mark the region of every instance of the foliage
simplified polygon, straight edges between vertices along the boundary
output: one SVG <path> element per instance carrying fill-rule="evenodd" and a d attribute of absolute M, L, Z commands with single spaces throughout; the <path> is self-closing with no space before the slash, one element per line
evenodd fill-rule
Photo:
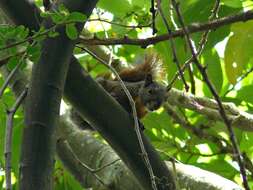
<path fill-rule="evenodd" d="M 253 22 L 249 21 L 226 25 L 211 32 L 204 50 L 200 57 L 201 64 L 206 65 L 207 72 L 210 79 L 222 100 L 232 102 L 241 109 L 249 113 L 253 113 L 253 81 L 251 72 L 253 67 L 252 56 L 252 48 L 253 40 L 252 29 Z M 178 124 L 169 116 L 165 109 L 161 109 L 149 114 L 143 121 L 146 128 L 145 132 L 164 159 L 168 159 L 172 156 L 182 162 L 194 165 L 214 172 L 240 184 L 241 182 L 238 166 L 228 154 L 224 153 L 219 144 L 208 139 L 202 139 Z M 122 0 L 115 1 L 111 0 L 100 0 L 97 8 L 93 13 L 85 27 L 84 36 L 88 31 L 99 38 L 121 38 L 126 35 L 130 38 L 142 38 L 151 36 L 152 32 L 151 24 L 150 0 L 136 0 L 132 1 Z M 57 35 L 55 28 L 59 25 L 66 24 L 66 34 L 71 39 L 78 39 L 75 22 L 81 22 L 87 18 L 79 12 L 70 13 L 62 5 L 57 12 L 44 12 L 40 15 L 45 18 L 52 19 L 55 25 L 49 29 L 41 28 L 39 32 L 30 31 L 22 26 L 0 26 L 0 61 L 9 58 L 8 68 L 12 69 L 17 64 L 25 51 L 25 59 L 36 63 L 41 52 L 39 43 L 30 44 L 28 38 L 29 32 L 33 32 L 31 38 L 40 41 L 47 35 L 53 37 Z M 176 111 L 194 127 L 199 128 L 213 136 L 229 140 L 229 135 L 223 123 L 212 120 L 190 110 L 177 107 Z M 215 1 L 190 0 L 179 2 L 186 24 L 207 22 Z M 106 47 L 122 62 L 130 64 L 142 59 L 146 51 L 141 46 L 118 45 Z M 0 104 L 0 170 L 4 166 L 4 139 L 6 116 L 6 109 L 11 107 L 16 102 L 10 89 L 6 89 Z M 168 41 L 164 41 L 148 47 L 158 52 L 162 58 L 167 77 L 164 83 L 168 84 L 175 75 L 177 69 L 172 57 L 172 52 Z M 20 109 L 15 117 L 13 143 L 13 174 L 17 179 L 18 173 L 18 165 L 24 113 Z M 252 9 L 252 1 L 246 0 L 223 0 L 218 14 L 218 18 L 241 12 L 246 9 Z M 56 189 L 81 189 L 79 185 L 72 179 L 67 178 L 70 174 L 58 162 L 55 171 Z M 106 71 L 106 68 L 76 47 L 75 52 L 79 60 L 86 69 L 90 71 L 91 75 L 96 76 Z M 253 141 L 251 139 L 252 133 L 236 129 L 235 131 L 240 149 L 252 160 Z M 193 71 L 196 88 L 196 96 L 213 97 L 205 85 L 197 68 L 193 65 Z M 174 39 L 179 61 L 181 66 L 191 55 L 183 38 Z M 162 1 L 162 7 L 168 17 L 169 24 L 175 29 L 180 27 L 175 13 L 169 16 L 167 1 Z M 157 35 L 168 33 L 159 14 L 156 19 Z M 192 37 L 197 47 L 203 33 L 193 33 Z M 172 87 L 184 90 L 183 80 L 177 80 Z M 189 72 L 184 72 L 187 84 L 191 85 Z M 18 43 L 24 41 L 18 45 L 5 49 L 10 44 Z M 0 171 L 0 185 L 2 186 L 4 179 Z M 252 178 L 248 179 L 253 188 Z M 0 78 L 1 87 L 4 79 Z M 137 27 L 127 27 L 123 25 L 129 25 Z M 174 23 L 169 20 L 174 17 Z M 23 69 L 29 66 L 24 64 Z M 223 148 L 228 148 L 230 143 Z M 36 4 L 41 5 L 39 0 Z M 100 20 L 110 21 L 109 23 Z"/>

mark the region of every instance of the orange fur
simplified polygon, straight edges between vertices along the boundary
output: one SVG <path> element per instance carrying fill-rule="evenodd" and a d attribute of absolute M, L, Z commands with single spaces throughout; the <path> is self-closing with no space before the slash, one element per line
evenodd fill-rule
<path fill-rule="evenodd" d="M 143 118 L 148 112 L 145 106 L 141 101 L 139 97 L 137 97 L 134 99 L 137 113 L 138 118 Z"/>
<path fill-rule="evenodd" d="M 144 81 L 146 77 L 147 74 L 151 74 L 155 78 L 157 74 L 161 74 L 162 70 L 160 66 L 161 66 L 159 62 L 160 62 L 160 60 L 157 54 L 153 53 L 151 53 L 146 55 L 144 60 L 142 64 L 137 65 L 136 64 L 134 68 L 126 68 L 119 72 L 119 74 L 122 80 L 128 82 L 133 82 Z"/>
<path fill-rule="evenodd" d="M 150 53 L 147 53 L 142 63 L 141 64 L 137 64 L 132 68 L 128 68 L 122 69 L 119 73 L 120 78 L 121 76 L 122 81 L 127 82 L 127 85 L 132 87 L 129 90 L 135 102 L 136 109 L 138 118 L 140 119 L 144 117 L 148 112 L 147 108 L 141 100 L 138 93 L 139 89 L 137 82 L 146 81 L 148 75 L 151 75 L 153 79 L 154 78 L 158 75 L 162 74 L 163 70 L 161 69 L 160 60 L 157 54 L 152 52 L 148 52 Z M 118 86 L 110 87 L 109 81 L 106 86 L 105 83 L 103 87 L 111 94 L 113 94 L 113 97 L 129 112 L 131 112 L 131 108 L 129 106 L 129 101 L 124 92 L 122 95 L 122 88 Z M 105 75 L 101 77 L 105 79 L 110 80 L 108 75 Z M 118 79 L 113 79 L 116 80 Z"/>
<path fill-rule="evenodd" d="M 119 74 L 122 80 L 126 82 L 134 82 L 145 81 L 147 75 L 152 75 L 153 78 L 157 77 L 157 75 L 162 75 L 163 73 L 163 71 L 161 67 L 160 60 L 159 56 L 155 53 L 154 52 L 150 52 L 146 54 L 144 59 L 142 63 L 134 66 L 133 68 L 126 68 L 120 71 Z M 137 96 L 138 97 L 133 97 L 136 105 L 136 109 L 138 118 L 143 118 L 148 112 L 145 106 L 141 101 L 139 97 Z"/>

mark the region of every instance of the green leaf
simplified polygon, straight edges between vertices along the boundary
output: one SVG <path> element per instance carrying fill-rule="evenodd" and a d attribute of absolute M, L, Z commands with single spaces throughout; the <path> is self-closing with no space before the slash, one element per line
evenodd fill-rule
<path fill-rule="evenodd" d="M 149 113 L 142 121 L 147 130 L 145 133 L 148 131 L 152 131 L 155 136 L 157 139 L 152 139 L 157 141 L 158 139 L 162 140 L 167 141 L 167 140 L 175 137 L 175 136 L 179 139 L 183 141 L 184 139 L 188 138 L 188 135 L 184 128 L 180 127 L 172 127 L 173 125 L 172 120 L 165 111 L 161 112 L 162 113 L 157 112 Z"/>
<path fill-rule="evenodd" d="M 106 10 L 112 13 L 116 16 L 124 16 L 126 13 L 131 11 L 131 6 L 128 0 L 120 0 L 114 1 L 116 0 L 100 0 L 98 3 L 98 7 Z"/>
<path fill-rule="evenodd" d="M 213 6 L 213 2 L 211 1 L 207 1 L 199 0 L 201 1 L 197 1 L 194 3 L 190 4 L 187 6 L 185 6 L 186 10 L 181 10 L 183 11 L 183 15 L 185 20 L 185 23 L 190 24 L 188 23 L 197 22 L 202 22 L 207 21 Z M 181 1 L 184 2 L 188 2 L 186 1 Z"/>
<path fill-rule="evenodd" d="M 28 46 L 27 51 L 27 55 L 28 53 L 29 58 L 33 63 L 37 63 L 40 57 L 41 53 L 41 47 L 40 43 L 38 43 L 34 46 Z"/>
<path fill-rule="evenodd" d="M 213 48 L 212 50 L 206 51 L 202 54 L 201 61 L 205 66 L 206 64 L 207 69 L 207 73 L 210 80 L 214 86 L 217 92 L 219 93 L 221 90 L 223 83 L 223 78 L 221 65 L 219 57 L 215 49 Z"/>
<path fill-rule="evenodd" d="M 66 19 L 67 18 L 63 15 L 58 13 L 55 13 L 51 14 L 52 21 L 56 24 L 60 24 L 64 22 Z"/>
<path fill-rule="evenodd" d="M 73 12 L 68 16 L 67 21 L 70 22 L 84 22 L 87 18 L 87 16 L 79 12 Z"/>
<path fill-rule="evenodd" d="M 65 4 L 60 4 L 58 7 L 59 12 L 64 15 L 66 16 L 69 15 L 69 11 L 68 10 L 64 5 Z"/>
<path fill-rule="evenodd" d="M 16 27 L 14 31 L 15 31 L 14 35 L 16 35 L 14 36 L 20 39 L 23 39 L 27 37 L 29 34 L 29 30 L 23 26 L 22 25 L 17 27 Z"/>
<path fill-rule="evenodd" d="M 243 7 L 243 0 L 223 0 L 221 1 L 224 5 L 235 8 L 239 8 Z"/>
<path fill-rule="evenodd" d="M 136 0 L 131 2 L 132 4 L 132 6 L 137 6 L 142 8 L 146 8 L 144 9 L 149 10 L 151 5 L 150 6 L 150 1 L 148 0 Z"/>
<path fill-rule="evenodd" d="M 42 18 L 46 18 L 50 17 L 52 13 L 48 12 L 41 12 L 40 15 Z"/>
<path fill-rule="evenodd" d="M 242 138 L 240 142 L 240 150 L 244 152 L 251 153 L 253 149 L 253 140 L 252 142 L 253 134 L 251 133 L 243 133 L 242 136 Z"/>
<path fill-rule="evenodd" d="M 243 101 L 245 101 L 253 104 L 253 85 L 247 85 L 249 86 L 245 86 L 240 89 L 237 93 L 237 98 Z"/>
<path fill-rule="evenodd" d="M 12 69 L 16 68 L 15 67 L 19 62 L 19 58 L 16 56 L 12 57 L 11 57 L 8 61 L 7 65 L 8 69 L 12 70 Z"/>
<path fill-rule="evenodd" d="M 74 23 L 70 23 L 72 24 L 67 24 L 66 27 L 66 33 L 68 37 L 72 40 L 73 40 L 77 39 L 78 35 L 78 32 L 76 28 Z"/>
<path fill-rule="evenodd" d="M 225 65 L 226 74 L 228 79 L 231 84 L 235 84 L 237 79 L 242 73 L 243 70 L 252 57 L 253 31 L 253 21 L 249 21 L 246 23 L 237 23 L 233 25 L 232 24 L 231 30 L 234 34 L 230 37 L 226 46 L 224 59 Z"/>
<path fill-rule="evenodd" d="M 54 38 L 58 36 L 60 34 L 54 30 L 50 30 L 48 34 L 49 37 Z"/>
<path fill-rule="evenodd" d="M 223 176 L 230 179 L 235 176 L 237 172 L 235 168 L 229 163 L 225 160 L 221 159 L 221 157 L 220 156 L 217 160 L 215 159 L 216 160 L 211 159 L 209 163 L 194 163 L 194 165 L 195 165 L 202 168 L 203 169 L 210 170 L 208 171 L 214 172 Z"/>

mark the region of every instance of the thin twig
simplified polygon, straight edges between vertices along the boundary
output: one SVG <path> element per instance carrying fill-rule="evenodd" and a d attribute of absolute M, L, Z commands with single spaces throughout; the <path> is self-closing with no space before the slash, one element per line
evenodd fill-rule
<path fill-rule="evenodd" d="M 108 189 L 110 189 L 97 174 L 92 171 L 94 170 L 80 160 L 75 153 L 69 144 L 65 139 L 63 142 L 66 146 L 74 158 L 78 163 L 79 164 L 84 168 L 88 170 L 96 179 L 99 182 Z"/>
<path fill-rule="evenodd" d="M 186 148 L 185 149 L 185 150 L 181 148 L 179 148 L 179 152 L 185 153 L 187 154 L 196 155 L 202 157 L 211 157 L 219 155 L 223 155 L 227 153 L 226 151 L 222 150 L 218 152 L 207 154 L 200 153 L 195 151 L 191 151 Z"/>
<path fill-rule="evenodd" d="M 111 66 L 112 62 L 113 54 L 113 47 L 112 46 L 108 46 L 109 52 L 110 52 L 109 55 L 108 63 L 107 64 Z M 100 23 L 101 25 L 105 34 L 105 37 L 108 38 L 109 37 L 108 33 L 105 29 L 104 25 L 101 21 Z M 98 13 L 97 11 L 97 15 L 100 20 L 100 18 L 99 11 Z"/>
<path fill-rule="evenodd" d="M 174 17 L 173 8 L 172 4 L 170 2 L 169 7 L 169 12 L 168 10 L 169 14 L 170 21 L 173 26 L 175 30 L 178 30 L 179 28 L 176 22 L 175 21 Z"/>
<path fill-rule="evenodd" d="M 216 91 L 213 85 L 209 79 L 207 74 L 206 72 L 206 68 L 201 65 L 195 52 L 193 44 L 188 31 L 184 24 L 183 18 L 179 9 L 179 4 L 175 1 L 177 0 L 172 0 L 173 4 L 174 7 L 178 17 L 179 23 L 180 21 L 181 26 L 184 31 L 185 35 L 188 45 L 193 57 L 193 62 L 194 60 L 195 64 L 201 73 L 203 78 L 209 89 L 213 95 L 218 104 L 220 114 L 223 119 L 226 126 L 229 132 L 230 136 L 230 140 L 231 140 L 234 152 L 234 156 L 235 156 L 238 162 L 238 163 L 242 177 L 244 187 L 246 190 L 250 190 L 248 183 L 247 178 L 245 167 L 242 158 L 237 142 L 231 123 L 228 119 L 226 114 L 219 96 Z"/>
<path fill-rule="evenodd" d="M 151 0 L 151 6 L 150 10 L 152 17 L 152 33 L 154 36 L 157 32 L 156 26 L 155 23 L 156 13 L 155 4 L 155 0 Z"/>
<path fill-rule="evenodd" d="M 109 24 L 114 25 L 121 27 L 133 29 L 137 29 L 136 28 L 140 29 L 144 28 L 149 27 L 153 24 L 151 23 L 150 23 L 143 25 L 138 25 L 140 24 L 134 25 L 126 25 L 116 22 L 110 21 L 105 19 L 99 18 L 95 18 L 97 19 L 88 19 L 87 22 L 92 22 L 97 21 L 104 22 Z"/>
<path fill-rule="evenodd" d="M 190 79 L 191 89 L 191 93 L 194 94 L 195 94 L 196 90 L 195 79 L 194 80 L 193 66 L 192 68 L 190 64 L 188 67 L 189 81 Z M 183 73 L 183 72 L 185 72 L 180 70 L 181 68 L 178 69 Z"/>
<path fill-rule="evenodd" d="M 121 160 L 122 159 L 117 159 L 113 161 L 100 167 L 96 169 L 94 169 L 91 171 L 95 173 L 100 171 L 104 169 L 105 169 L 105 168 L 110 166 Z"/>
<path fill-rule="evenodd" d="M 252 67 L 242 75 L 237 81 L 237 83 L 227 90 L 222 96 L 223 97 L 224 97 L 230 92 L 233 90 L 234 90 L 235 86 L 240 82 L 246 78 L 249 74 L 253 72 L 253 67 Z"/>
<path fill-rule="evenodd" d="M 141 153 L 145 162 L 146 165 L 151 179 L 151 183 L 154 190 L 157 190 L 156 181 L 155 182 L 156 176 L 155 178 L 154 173 L 148 157 L 148 155 L 144 145 L 140 131 L 139 123 L 136 110 L 135 103 L 129 91 L 122 80 L 121 79 L 117 71 L 112 67 L 105 61 L 92 52 L 87 49 L 80 47 L 79 47 L 88 53 L 104 65 L 108 68 L 110 69 L 117 79 L 119 81 L 120 85 L 128 98 L 132 109 L 134 121 L 135 131 L 137 135 L 138 141 L 141 149 Z"/>
<path fill-rule="evenodd" d="M 174 42 L 172 38 L 169 39 L 173 57 L 173 61 L 175 64 L 178 70 L 180 76 L 182 80 L 185 87 L 185 90 L 188 91 L 189 89 L 189 88 L 188 84 L 187 84 L 182 71 L 180 70 L 180 66 L 176 51 L 176 48 Z M 159 14 L 160 14 L 165 25 L 168 33 L 170 35 L 172 35 L 172 30 L 171 30 L 169 25 L 163 12 L 161 6 L 161 1 L 159 0 L 157 0 L 157 6 Z"/>
<path fill-rule="evenodd" d="M 21 66 L 23 63 L 24 58 L 28 55 L 26 53 L 24 54 L 23 55 L 19 61 L 19 62 L 11 72 L 6 79 L 4 83 L 0 89 L 0 100 L 4 92 L 11 80 L 14 76 L 15 74 Z"/>
<path fill-rule="evenodd" d="M 7 111 L 7 120 L 6 124 L 5 141 L 5 168 L 6 186 L 6 190 L 10 190 L 12 189 L 11 182 L 11 171 L 12 165 L 11 167 L 12 151 L 12 140 L 13 122 L 14 116 L 17 110 L 23 101 L 27 94 L 28 87 L 27 89 L 26 87 L 17 99 L 15 103 L 11 109 Z"/>
<path fill-rule="evenodd" d="M 50 0 L 43 0 L 43 4 L 45 11 L 49 11 L 52 5 Z"/>
<path fill-rule="evenodd" d="M 202 52 L 203 51 L 205 46 L 207 42 L 208 36 L 211 31 L 210 29 L 208 30 L 206 30 L 202 36 L 200 41 L 199 44 L 198 50 L 197 52 L 197 56 L 199 56 Z M 213 21 L 216 17 L 217 20 L 217 16 L 220 6 L 220 0 L 216 0 L 213 8 L 211 11 L 211 15 L 209 17 L 209 21 Z"/>

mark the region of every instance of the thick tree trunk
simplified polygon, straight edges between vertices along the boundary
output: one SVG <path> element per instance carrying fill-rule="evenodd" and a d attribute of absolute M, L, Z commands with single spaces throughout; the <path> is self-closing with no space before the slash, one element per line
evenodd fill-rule
<path fill-rule="evenodd" d="M 75 43 L 66 36 L 64 26 L 60 26 L 56 30 L 60 35 L 54 38 L 46 38 L 42 43 L 42 51 L 39 63 L 34 65 L 32 77 L 28 95 L 25 115 L 26 121 L 26 126 L 24 130 L 22 147 L 22 151 L 20 169 L 20 189 L 26 190 L 33 189 L 41 190 L 52 189 L 52 172 L 54 164 L 55 146 L 55 132 L 57 123 L 57 119 L 59 115 L 59 109 L 69 62 Z M 84 13 L 88 17 L 91 13 L 97 2 L 92 0 L 88 1 L 76 0 L 78 1 L 63 1 L 58 2 L 64 4 L 67 9 L 71 12 L 76 11 Z M 21 12 L 18 6 L 15 14 L 10 17 L 19 24 L 23 22 L 36 29 L 36 22 L 27 22 L 31 18 L 25 18 L 22 20 L 17 19 L 17 16 L 21 14 L 28 14 L 28 17 L 34 17 L 34 11 Z M 8 6 L 12 6 L 14 7 L 19 5 L 20 2 L 16 2 L 3 1 L 1 2 L 6 11 Z M 47 28 L 52 27 L 53 23 L 48 20 L 43 25 Z M 76 25 L 80 33 L 84 23 L 78 23 Z M 26 6 L 27 10 L 32 7 L 35 10 L 34 6 Z"/>

